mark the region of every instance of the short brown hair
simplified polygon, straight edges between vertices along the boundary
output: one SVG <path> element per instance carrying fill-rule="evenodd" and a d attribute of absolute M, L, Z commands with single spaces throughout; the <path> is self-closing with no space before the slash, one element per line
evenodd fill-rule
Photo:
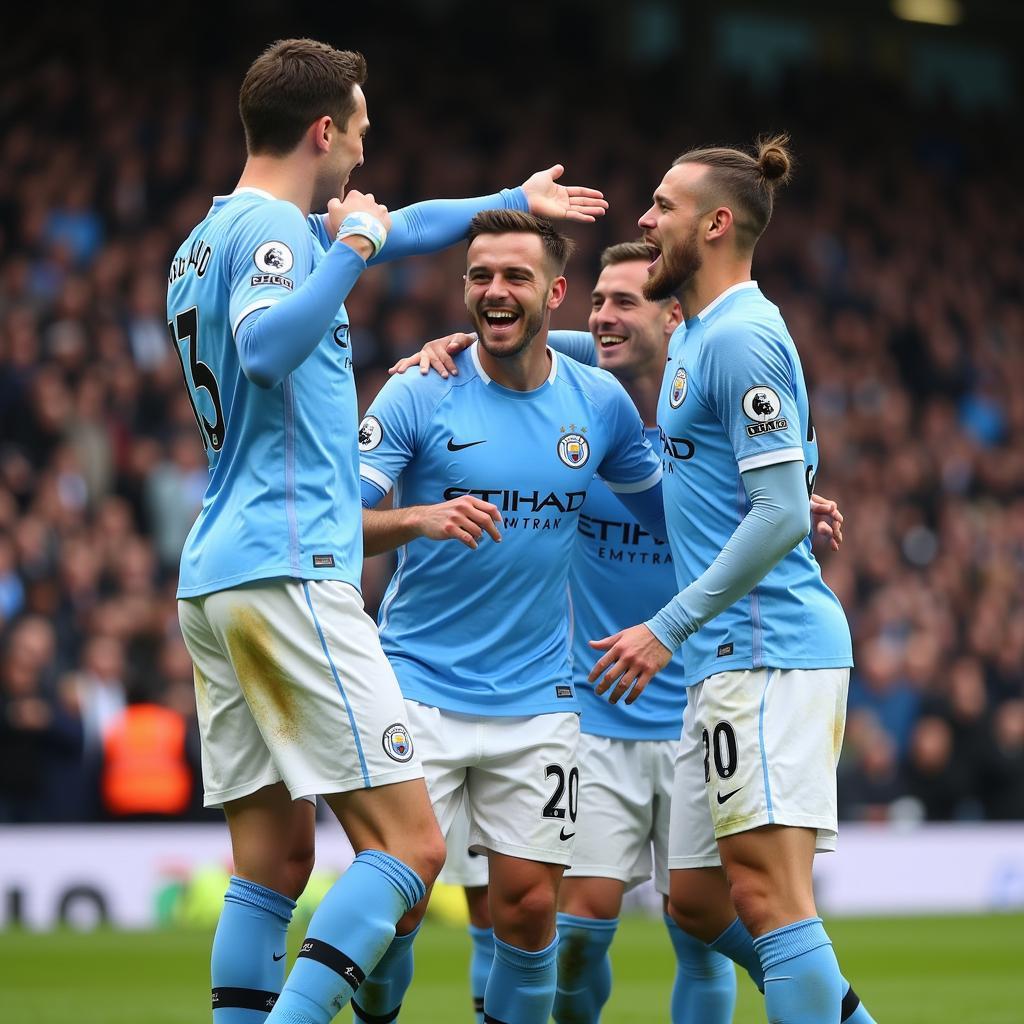
<path fill-rule="evenodd" d="M 557 232 L 550 221 L 518 210 L 502 209 L 481 211 L 472 219 L 467 238 L 471 242 L 480 235 L 489 234 L 524 233 L 540 236 L 544 251 L 557 276 L 562 276 L 568 260 L 575 249 L 575 243 L 568 237 Z"/>
<path fill-rule="evenodd" d="M 737 241 L 741 246 L 751 249 L 764 231 L 772 215 L 775 189 L 790 180 L 793 160 L 788 148 L 789 136 L 784 133 L 773 136 L 758 138 L 754 155 L 735 148 L 723 147 L 694 148 L 675 159 L 673 167 L 690 162 L 712 168 L 706 180 L 707 188 L 715 195 L 721 195 L 725 204 L 734 207 Z"/>
<path fill-rule="evenodd" d="M 602 269 L 626 262 L 641 261 L 648 263 L 652 262 L 652 256 L 650 248 L 644 241 L 636 241 L 619 243 L 607 247 L 601 252 L 600 265 Z"/>
<path fill-rule="evenodd" d="M 247 148 L 250 154 L 286 155 L 297 146 L 307 128 L 317 119 L 326 115 L 343 131 L 355 109 L 354 87 L 365 83 L 367 72 L 365 58 L 358 52 L 337 50 L 324 43 L 309 39 L 288 39 L 274 42 L 252 63 L 244 79 L 239 96 L 239 111 L 245 131 Z"/>

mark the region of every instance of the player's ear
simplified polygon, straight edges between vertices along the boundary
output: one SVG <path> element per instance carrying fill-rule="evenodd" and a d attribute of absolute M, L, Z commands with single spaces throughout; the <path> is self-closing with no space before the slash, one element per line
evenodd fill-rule
<path fill-rule="evenodd" d="M 560 306 L 565 297 L 567 286 L 566 277 L 560 276 L 553 280 L 550 287 L 547 309 L 553 310 Z"/>
<path fill-rule="evenodd" d="M 732 226 L 734 218 L 730 208 L 722 206 L 712 211 L 705 234 L 705 240 L 710 241 L 718 239 L 724 236 Z"/>
<path fill-rule="evenodd" d="M 683 314 L 681 306 L 678 300 L 672 299 L 669 307 L 668 316 L 665 325 L 665 330 L 666 336 L 671 335 L 674 331 L 683 321 Z"/>
<path fill-rule="evenodd" d="M 314 121 L 310 129 L 311 138 L 314 145 L 317 150 L 326 151 L 330 148 L 333 132 L 338 129 L 333 120 L 330 116 L 326 115 Z"/>

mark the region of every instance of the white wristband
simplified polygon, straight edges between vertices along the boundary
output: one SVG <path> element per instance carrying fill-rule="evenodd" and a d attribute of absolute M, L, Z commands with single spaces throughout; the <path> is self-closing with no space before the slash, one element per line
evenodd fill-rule
<path fill-rule="evenodd" d="M 346 237 L 354 235 L 366 238 L 371 244 L 373 248 L 370 259 L 377 256 L 385 244 L 387 237 L 387 230 L 382 222 L 371 214 L 364 212 L 354 212 L 347 214 L 336 235 L 336 240 L 340 241 Z"/>

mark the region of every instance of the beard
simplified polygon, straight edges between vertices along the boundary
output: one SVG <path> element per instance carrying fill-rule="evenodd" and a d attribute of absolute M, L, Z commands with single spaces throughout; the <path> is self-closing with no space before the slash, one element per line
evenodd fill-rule
<path fill-rule="evenodd" d="M 520 320 L 516 323 L 519 330 L 518 338 L 514 337 L 506 340 L 493 339 L 488 336 L 490 328 L 485 316 L 486 309 L 478 307 L 472 311 L 471 316 L 480 344 L 490 356 L 498 359 L 513 358 L 523 352 L 531 343 L 543 327 L 544 315 L 543 310 L 528 310 L 517 306 Z"/>
<path fill-rule="evenodd" d="M 698 243 L 698 230 L 695 224 L 691 234 L 676 246 L 663 249 L 656 270 L 649 275 L 643 287 L 643 297 L 649 301 L 661 302 L 676 296 L 692 279 L 702 266 L 703 260 Z"/>

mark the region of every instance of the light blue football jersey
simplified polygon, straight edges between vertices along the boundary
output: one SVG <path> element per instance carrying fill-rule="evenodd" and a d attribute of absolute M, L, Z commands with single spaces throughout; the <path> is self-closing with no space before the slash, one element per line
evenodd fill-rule
<path fill-rule="evenodd" d="M 212 208 L 176 252 L 169 275 L 167 310 L 172 346 L 179 359 L 209 462 L 210 478 L 201 511 L 185 543 L 180 566 L 178 597 L 190 597 L 270 577 L 342 580 L 359 589 L 362 564 L 361 506 L 356 440 L 358 415 L 346 309 L 339 299 L 337 312 L 314 351 L 277 385 L 262 389 L 245 378 L 235 344 L 235 334 L 246 317 L 287 297 L 302 285 L 331 245 L 321 216 L 304 217 L 296 206 L 255 188 L 240 188 L 229 196 L 215 198 Z M 395 211 L 387 243 L 371 264 L 443 247 L 463 237 L 474 213 L 493 207 L 527 208 L 521 188 L 477 199 L 433 201 Z M 352 252 L 354 278 L 364 268 L 363 260 Z"/>
<path fill-rule="evenodd" d="M 679 591 L 701 575 L 721 551 L 750 507 L 740 475 L 743 471 L 786 461 L 803 461 L 810 493 L 818 466 L 818 451 L 799 355 L 777 307 L 764 298 L 754 282 L 745 282 L 726 291 L 702 312 L 679 327 L 672 336 L 658 410 L 663 459 L 666 518 Z M 822 580 L 809 535 L 771 570 L 753 591 L 688 638 L 684 646 L 687 686 L 720 671 L 754 668 L 822 668 L 852 666 L 851 636 L 841 605 Z"/>
<path fill-rule="evenodd" d="M 568 573 L 581 511 L 596 472 L 618 491 L 644 492 L 657 485 L 662 470 L 631 400 L 611 374 L 552 355 L 551 373 L 543 386 L 527 393 L 506 389 L 486 375 L 474 346 L 456 357 L 459 376 L 405 374 L 392 377 L 372 404 L 359 430 L 364 494 L 378 500 L 394 485 L 396 506 L 435 504 L 467 493 L 497 505 L 503 516 L 501 544 L 485 536 L 474 551 L 455 541 L 414 540 L 401 548 L 397 567 L 380 608 L 381 643 L 408 698 L 456 712 L 492 716 L 523 716 L 579 709 L 573 688 L 567 610 Z"/>
<path fill-rule="evenodd" d="M 669 545 L 646 532 L 601 479 L 592 481 L 579 521 L 578 534 L 570 571 L 570 588 L 572 603 L 573 677 L 581 707 L 581 732 L 624 740 L 679 740 L 686 699 L 683 666 L 686 644 L 677 651 L 668 666 L 652 679 L 636 702 L 609 704 L 607 694 L 598 697 L 586 677 L 602 653 L 589 646 L 588 641 L 600 639 L 652 616 L 677 594 L 677 585 Z M 653 444 L 660 445 L 657 427 L 645 431 Z"/>
<path fill-rule="evenodd" d="M 259 388 L 245 378 L 234 343 L 234 333 L 248 314 L 271 305 L 300 286 L 324 255 L 324 248 L 298 207 L 258 190 L 242 189 L 229 196 L 216 198 L 206 218 L 192 232 L 172 261 L 167 306 L 174 351 L 178 354 L 209 460 L 211 476 L 200 513 L 185 543 L 180 566 L 178 597 L 189 597 L 272 576 L 343 580 L 359 588 L 362 548 L 358 495 L 358 459 L 354 443 L 358 417 L 346 312 L 342 304 L 325 340 L 276 388 Z"/>

